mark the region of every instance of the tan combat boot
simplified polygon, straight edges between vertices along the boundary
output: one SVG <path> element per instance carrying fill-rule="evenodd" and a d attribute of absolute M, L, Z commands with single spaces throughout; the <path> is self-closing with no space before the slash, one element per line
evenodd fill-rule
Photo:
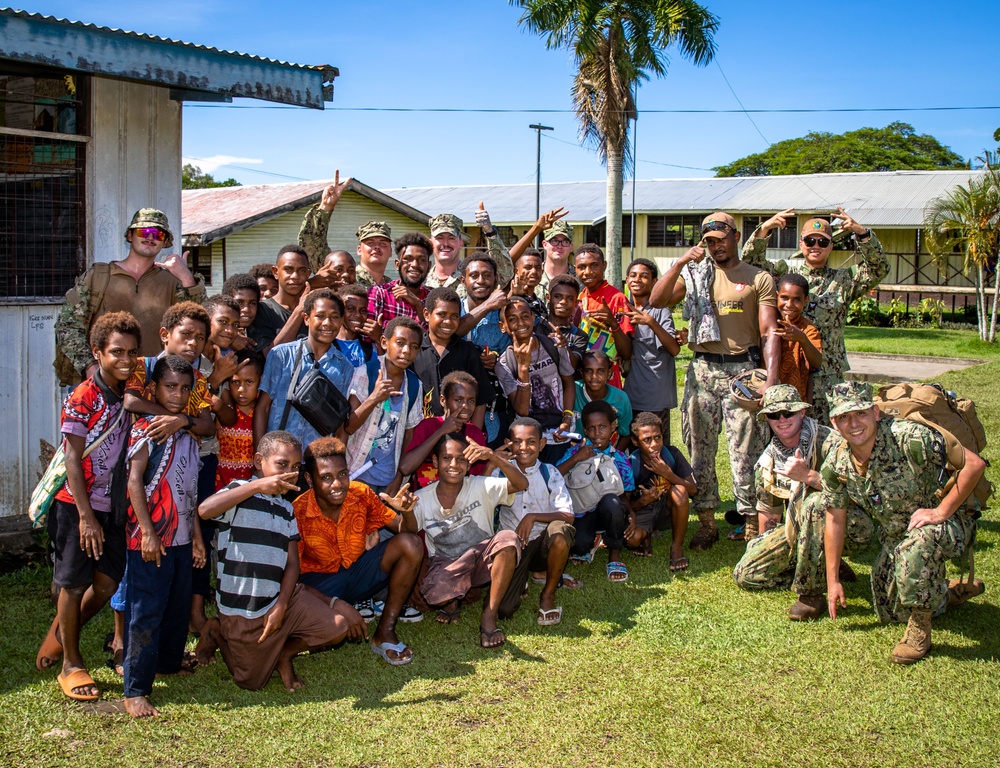
<path fill-rule="evenodd" d="M 931 648 L 931 609 L 912 609 L 904 636 L 901 642 L 895 646 L 891 658 L 892 662 L 905 665 L 912 664 L 924 658 Z"/>
<path fill-rule="evenodd" d="M 970 599 L 985 593 L 985 584 L 981 579 L 975 578 L 971 582 L 958 579 L 950 579 L 948 589 L 947 600 L 949 607 L 963 604 Z"/>
<path fill-rule="evenodd" d="M 715 518 L 715 510 L 710 509 L 708 510 L 700 510 L 697 514 L 700 525 L 698 530 L 692 538 L 689 545 L 690 549 L 694 551 L 705 551 L 711 548 L 719 538 L 719 533 Z"/>
<path fill-rule="evenodd" d="M 798 600 L 790 609 L 788 615 L 790 620 L 795 621 L 804 621 L 815 620 L 821 618 L 826 607 L 827 603 L 825 595 L 821 594 L 819 595 L 800 595 Z"/>

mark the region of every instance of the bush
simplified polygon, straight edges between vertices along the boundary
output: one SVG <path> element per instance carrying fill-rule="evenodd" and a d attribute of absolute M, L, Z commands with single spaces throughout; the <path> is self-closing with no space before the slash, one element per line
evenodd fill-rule
<path fill-rule="evenodd" d="M 904 301 L 898 297 L 894 297 L 888 306 L 888 315 L 890 322 L 893 327 L 901 327 L 906 320 L 907 316 L 907 310 Z"/>
<path fill-rule="evenodd" d="M 927 297 L 921 300 L 917 307 L 917 315 L 922 319 L 926 316 L 928 321 L 941 328 L 945 307 L 944 300 Z"/>
<path fill-rule="evenodd" d="M 879 326 L 880 313 L 878 302 L 873 296 L 867 295 L 858 298 L 848 306 L 847 321 L 848 325 L 863 326 Z"/>

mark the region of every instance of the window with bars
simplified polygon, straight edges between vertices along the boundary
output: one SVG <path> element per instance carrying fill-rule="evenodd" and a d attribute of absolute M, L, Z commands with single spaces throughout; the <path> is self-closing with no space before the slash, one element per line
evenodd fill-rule
<path fill-rule="evenodd" d="M 768 238 L 767 248 L 773 248 L 795 250 L 799 248 L 798 239 L 798 230 L 797 217 L 792 216 L 787 219 L 786 227 L 772 230 Z M 743 242 L 747 241 L 756 228 L 771 216 L 751 216 L 745 215 L 742 222 Z"/>
<path fill-rule="evenodd" d="M 41 76 L 0 70 L 0 300 L 52 297 L 65 293 L 85 267 L 85 170 L 86 138 L 81 135 L 80 106 L 77 78 L 70 76 Z"/>
<path fill-rule="evenodd" d="M 689 247 L 697 244 L 701 239 L 700 225 L 707 213 L 697 213 L 699 214 L 649 216 L 647 220 L 647 247 Z"/>

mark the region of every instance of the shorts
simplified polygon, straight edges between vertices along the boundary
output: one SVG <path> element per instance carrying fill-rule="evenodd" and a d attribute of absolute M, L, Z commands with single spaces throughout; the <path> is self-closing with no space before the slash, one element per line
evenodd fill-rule
<path fill-rule="evenodd" d="M 427 572 L 420 586 L 421 594 L 429 606 L 442 606 L 452 600 L 462 598 L 474 587 L 481 587 L 490 583 L 492 560 L 503 549 L 510 547 L 515 548 L 517 560 L 520 560 L 521 544 L 514 531 L 506 530 L 499 532 L 491 538 L 476 544 L 456 559 L 439 556 L 430 557 Z"/>
<path fill-rule="evenodd" d="M 666 497 L 662 497 L 654 502 L 635 511 L 636 521 L 636 526 L 641 529 L 650 533 L 654 530 L 664 530 L 671 527 L 672 521 L 668 502 Z"/>
<path fill-rule="evenodd" d="M 387 539 L 367 551 L 348 567 L 342 567 L 335 572 L 309 572 L 300 574 L 299 581 L 319 591 L 328 597 L 336 597 L 353 604 L 370 598 L 389 585 L 389 574 L 382 570 L 381 563 L 388 543 Z"/>
<path fill-rule="evenodd" d="M 329 608 L 328 603 L 307 590 L 303 585 L 297 583 L 289 601 L 281 627 L 261 643 L 257 643 L 266 623 L 266 614 L 253 619 L 232 615 L 219 614 L 222 639 L 228 652 L 227 660 L 235 682 L 241 689 L 258 690 L 266 686 L 276 668 L 283 649 L 291 638 L 303 640 L 310 649 L 336 644 L 346 635 L 347 623 Z"/>
<path fill-rule="evenodd" d="M 115 525 L 112 512 L 93 511 L 104 532 L 103 554 L 97 561 L 88 556 L 80 547 L 79 523 L 79 512 L 76 505 L 55 499 L 48 515 L 47 530 L 54 549 L 53 581 L 58 587 L 69 589 L 89 586 L 93 581 L 95 570 L 104 574 L 117 583 L 121 582 L 125 571 L 126 553 L 126 541 L 124 529 Z"/>

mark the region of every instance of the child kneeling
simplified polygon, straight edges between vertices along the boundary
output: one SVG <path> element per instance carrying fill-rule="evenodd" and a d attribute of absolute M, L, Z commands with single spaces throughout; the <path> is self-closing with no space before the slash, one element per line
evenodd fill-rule
<path fill-rule="evenodd" d="M 511 504 L 499 506 L 499 529 L 515 531 L 522 546 L 521 557 L 500 607 L 501 619 L 513 615 L 521 603 L 523 590 L 530 573 L 544 572 L 545 576 L 536 623 L 543 626 L 560 624 L 563 608 L 555 605 L 555 594 L 561 580 L 575 536 L 572 502 L 562 476 L 554 466 L 539 461 L 539 455 L 545 445 L 541 424 L 531 417 L 520 417 L 511 424 L 506 450 L 500 452 L 511 454 L 516 465 L 528 480 L 528 489 L 515 494 Z"/>
<path fill-rule="evenodd" d="M 631 466 L 637 487 L 632 496 L 632 505 L 636 510 L 636 528 L 632 536 L 626 538 L 626 545 L 640 556 L 650 556 L 652 552 L 652 530 L 663 530 L 670 522 L 672 530 L 672 543 L 669 566 L 671 571 L 685 570 L 690 564 L 684 553 L 683 543 L 690 511 L 690 498 L 697 490 L 691 467 L 681 453 L 674 447 L 665 445 L 663 423 L 658 415 L 651 412 L 641 412 L 632 423 L 632 436 L 639 448 L 631 457 Z"/>
<path fill-rule="evenodd" d="M 288 691 L 303 687 L 293 668 L 292 659 L 298 653 L 339 643 L 351 628 L 346 618 L 315 592 L 299 583 L 299 534 L 292 506 L 281 494 L 299 490 L 295 484 L 302 458 L 301 444 L 295 436 L 285 431 L 273 431 L 261 438 L 254 460 L 256 477 L 248 481 L 237 480 L 200 504 L 200 517 L 219 520 L 217 603 L 220 617 L 209 619 L 196 650 L 200 664 L 210 664 L 218 647 L 238 687 L 257 691 L 265 686 L 276 669 Z"/>

